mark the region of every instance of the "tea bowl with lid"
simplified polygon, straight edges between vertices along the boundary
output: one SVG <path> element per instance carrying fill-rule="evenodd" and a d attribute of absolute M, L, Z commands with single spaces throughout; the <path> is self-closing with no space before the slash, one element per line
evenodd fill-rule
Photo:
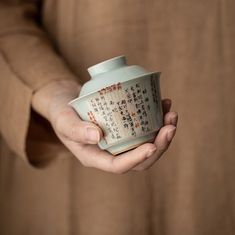
<path fill-rule="evenodd" d="M 161 102 L 160 81 L 160 72 L 150 72 L 137 65 L 127 65 L 126 61 L 126 57 L 122 55 L 102 62 L 88 68 L 91 79 L 82 86 L 78 97 L 69 103 L 78 114 L 82 120 L 93 122 L 101 128 L 104 134 L 98 145 L 101 149 L 106 150 L 115 155 L 127 151 L 147 142 L 152 142 L 155 138 L 158 131 L 163 126 L 163 115 Z"/>

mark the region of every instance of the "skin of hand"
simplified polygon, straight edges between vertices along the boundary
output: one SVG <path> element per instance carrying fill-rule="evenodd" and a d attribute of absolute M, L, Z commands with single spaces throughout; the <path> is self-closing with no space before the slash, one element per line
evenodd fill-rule
<path fill-rule="evenodd" d="M 168 148 L 176 132 L 176 128 L 178 120 L 178 116 L 176 112 L 170 112 L 171 104 L 171 99 L 166 99 L 162 101 L 164 116 L 164 126 L 159 131 L 153 143 L 145 143 L 134 149 L 124 153 L 114 156 L 108 152 L 100 149 L 97 144 L 104 134 L 98 126 L 93 123 L 81 120 L 79 116 L 68 104 L 68 102 L 77 97 L 81 87 L 77 82 L 69 80 L 65 81 L 53 81 L 43 87 L 34 93 L 32 100 L 33 109 L 40 114 L 50 122 L 56 134 L 61 141 L 85 167 L 93 167 L 101 170 L 118 174 L 122 174 L 132 170 L 137 171 L 142 171 L 151 167 L 163 154 Z"/>

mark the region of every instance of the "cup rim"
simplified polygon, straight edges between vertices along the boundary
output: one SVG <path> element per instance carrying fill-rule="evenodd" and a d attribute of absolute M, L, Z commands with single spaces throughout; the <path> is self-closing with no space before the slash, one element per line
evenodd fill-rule
<path fill-rule="evenodd" d="M 72 104 L 83 99 L 84 98 L 89 96 L 93 94 L 98 92 L 100 90 L 95 90 L 97 91 L 90 92 L 80 97 L 78 97 L 70 101 L 68 104 L 69 105 L 73 107 L 73 105 Z M 142 78 L 148 75 L 157 74 L 159 75 L 163 72 L 157 71 L 152 72 L 146 73 L 140 76 L 136 77 L 133 78 L 127 81 L 123 82 L 121 82 L 121 84 L 125 84 L 127 82 L 141 78 Z"/>

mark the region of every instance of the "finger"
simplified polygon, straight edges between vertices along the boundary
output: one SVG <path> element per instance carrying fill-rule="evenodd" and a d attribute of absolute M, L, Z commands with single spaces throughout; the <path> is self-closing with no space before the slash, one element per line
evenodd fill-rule
<path fill-rule="evenodd" d="M 176 132 L 176 127 L 172 125 L 167 125 L 163 127 L 162 127 L 159 132 L 155 139 L 154 144 L 155 144 L 157 148 L 156 153 L 158 156 L 159 157 L 166 151 L 174 136 Z"/>
<path fill-rule="evenodd" d="M 162 102 L 163 114 L 165 114 L 170 111 L 172 103 L 172 101 L 171 100 L 167 98 L 168 99 L 163 99 Z"/>
<path fill-rule="evenodd" d="M 121 173 L 125 173 L 130 170 L 134 167 L 147 159 L 156 151 L 156 147 L 155 145 L 150 143 L 146 143 L 146 144 L 141 145 L 133 150 L 127 152 L 115 157 L 114 158 L 112 162 L 112 170 L 114 170 L 114 172 Z"/>
<path fill-rule="evenodd" d="M 60 113 L 56 121 L 56 130 L 61 134 L 71 140 L 77 142 L 82 143 L 93 144 L 97 144 L 100 140 L 103 134 L 101 129 L 98 126 L 91 122 L 82 121 L 72 108 L 68 107 L 68 109 L 62 113 Z"/>
<path fill-rule="evenodd" d="M 176 131 L 176 127 L 172 125 L 169 125 L 162 127 L 156 138 L 154 142 L 157 148 L 154 154 L 146 160 L 135 167 L 131 170 L 140 171 L 145 170 L 150 168 L 157 160 L 159 160 L 162 155 L 168 148 L 174 136 Z"/>
<path fill-rule="evenodd" d="M 145 143 L 147 144 L 142 145 L 135 149 L 119 155 L 118 156 L 114 156 L 106 151 L 99 150 L 97 146 L 88 145 L 84 145 L 82 150 L 80 149 L 79 151 L 81 155 L 81 153 L 87 158 L 83 158 L 82 162 L 85 166 L 94 167 L 105 171 L 114 173 L 121 174 L 125 173 L 141 162 L 142 162 L 152 155 L 155 150 L 156 152 L 156 147 L 155 145 L 150 143 Z"/>
<path fill-rule="evenodd" d="M 175 112 L 169 112 L 165 114 L 164 119 L 164 125 L 172 125 L 177 126 L 178 120 L 178 114 Z"/>

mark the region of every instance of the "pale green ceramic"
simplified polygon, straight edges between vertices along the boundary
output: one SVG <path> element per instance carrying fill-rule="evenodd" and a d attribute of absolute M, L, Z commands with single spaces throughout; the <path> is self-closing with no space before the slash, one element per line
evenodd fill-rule
<path fill-rule="evenodd" d="M 100 126 L 104 133 L 104 137 L 98 144 L 101 149 L 104 149 L 115 155 L 136 147 L 143 143 L 153 141 L 157 132 L 163 125 L 163 119 L 159 81 L 160 72 L 149 72 L 137 65 L 127 66 L 125 56 L 119 56 L 100 63 L 87 69 L 92 79 L 84 84 L 77 99 L 73 100 L 69 103 L 76 111 L 83 120 L 91 121 Z"/>

